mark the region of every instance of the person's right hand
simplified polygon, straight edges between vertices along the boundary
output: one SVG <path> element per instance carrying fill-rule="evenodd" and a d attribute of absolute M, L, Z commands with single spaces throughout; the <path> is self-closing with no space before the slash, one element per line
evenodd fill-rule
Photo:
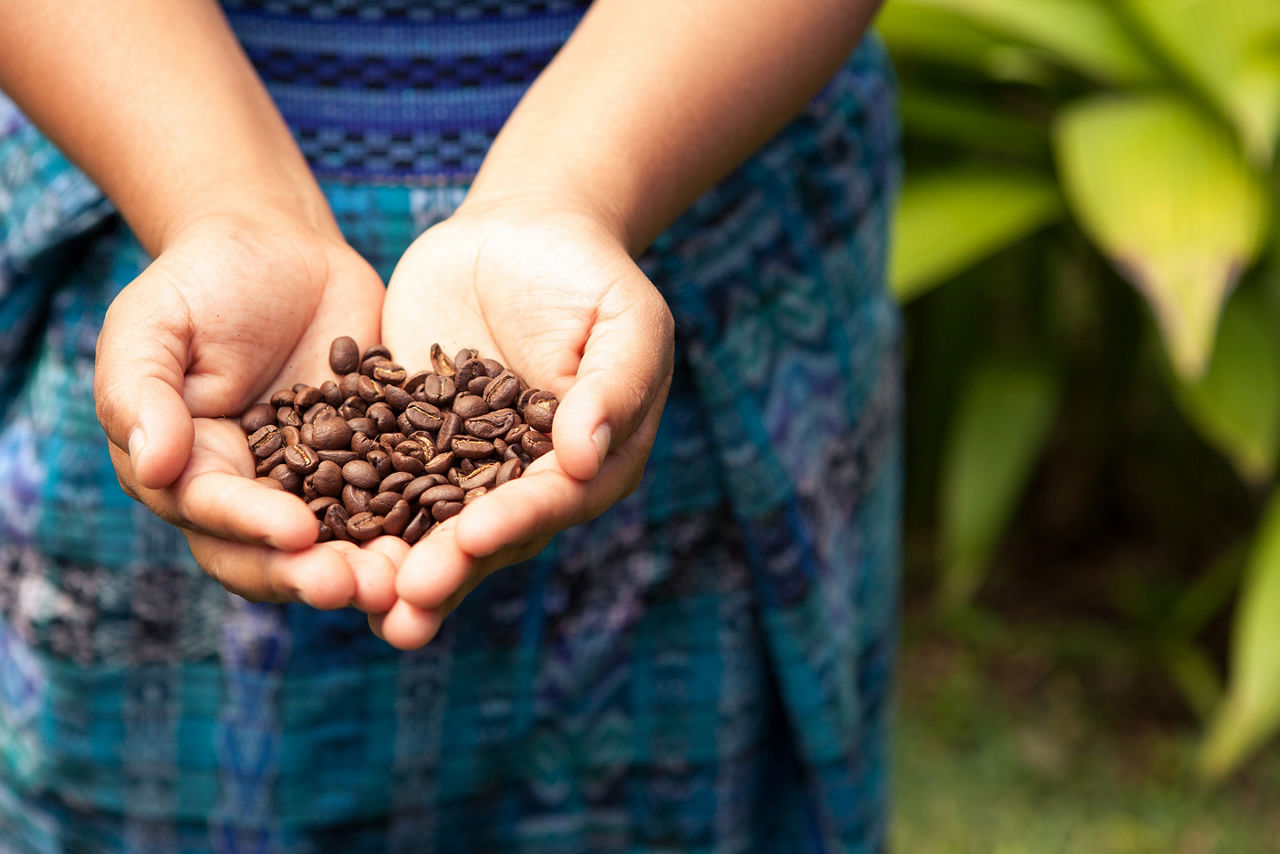
<path fill-rule="evenodd" d="M 286 216 L 210 217 L 187 226 L 110 305 L 98 343 L 95 382 L 96 407 L 122 488 L 161 517 L 183 529 L 197 562 L 229 590 L 253 601 L 299 601 L 325 609 L 353 605 L 372 614 L 384 612 L 394 603 L 394 564 L 374 546 L 362 549 L 344 541 L 316 545 L 318 522 L 299 498 L 255 482 L 255 461 L 237 421 L 239 414 L 277 389 L 332 376 L 326 359 L 332 338 L 349 334 L 363 346 L 379 341 L 384 286 L 375 272 L 332 230 L 321 231 L 294 223 Z"/>

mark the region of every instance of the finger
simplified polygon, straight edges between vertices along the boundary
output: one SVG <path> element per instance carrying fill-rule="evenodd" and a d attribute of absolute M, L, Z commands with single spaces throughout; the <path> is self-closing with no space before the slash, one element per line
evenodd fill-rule
<path fill-rule="evenodd" d="M 381 537 L 360 547 L 347 543 L 341 544 L 351 550 L 348 560 L 356 576 L 356 590 L 351 603 L 356 608 L 369 614 L 384 614 L 396 603 L 395 582 L 397 568 L 408 549 L 408 545 L 396 537 Z"/>
<path fill-rule="evenodd" d="M 351 603 L 356 587 L 354 574 L 343 554 L 325 543 L 300 552 L 285 552 L 256 545 L 231 541 L 196 532 L 187 532 L 187 538 L 192 552 L 200 566 L 228 590 L 254 602 L 301 602 L 323 610 L 342 608 Z"/>
<path fill-rule="evenodd" d="M 154 263 L 118 296 L 107 312 L 98 342 L 95 369 L 95 401 L 99 420 L 112 443 L 128 450 L 131 472 L 139 485 L 154 489 L 170 485 L 181 473 L 192 447 L 194 432 L 192 419 L 181 395 L 189 348 L 189 324 L 185 305 L 163 284 L 164 274 Z"/>
<path fill-rule="evenodd" d="M 624 442 L 637 428 L 653 407 L 664 400 L 671 376 L 673 357 L 673 322 L 670 311 L 653 286 L 636 270 L 634 279 L 610 288 L 605 294 L 589 336 L 574 381 L 557 410 L 552 437 L 565 473 L 580 480 L 594 478 L 610 448 Z"/>
<path fill-rule="evenodd" d="M 380 621 L 375 630 L 380 637 L 394 647 L 405 650 L 417 649 L 429 643 L 437 634 L 445 616 L 441 612 L 419 609 L 400 599 Z"/>
<path fill-rule="evenodd" d="M 437 608 L 463 584 L 472 570 L 474 558 L 459 547 L 455 535 L 458 517 L 454 517 L 439 525 L 410 549 L 401 564 L 396 580 L 396 594 L 401 600 L 418 609 Z"/>

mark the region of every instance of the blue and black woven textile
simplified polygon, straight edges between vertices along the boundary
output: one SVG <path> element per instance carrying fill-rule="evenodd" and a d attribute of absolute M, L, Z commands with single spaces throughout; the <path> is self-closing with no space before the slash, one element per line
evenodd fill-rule
<path fill-rule="evenodd" d="M 556 852 L 879 852 L 886 846 L 889 702 L 896 619 L 901 407 L 898 315 L 884 288 L 887 225 L 897 179 L 893 81 L 882 46 L 870 38 L 794 122 L 680 218 L 640 260 L 677 318 L 675 382 L 643 485 L 597 520 L 561 533 L 539 557 L 493 575 L 460 606 L 427 649 L 402 654 L 371 636 L 361 613 L 245 603 L 196 568 L 181 536 L 119 490 L 91 402 L 95 342 L 109 301 L 150 261 L 99 191 L 9 104 L 0 99 L 0 853 L 73 852 Z M 570 0 L 227 0 L 224 10 L 313 167 L 349 240 L 385 277 L 416 234 L 451 214 L 519 96 L 573 30 L 587 4 Z"/>

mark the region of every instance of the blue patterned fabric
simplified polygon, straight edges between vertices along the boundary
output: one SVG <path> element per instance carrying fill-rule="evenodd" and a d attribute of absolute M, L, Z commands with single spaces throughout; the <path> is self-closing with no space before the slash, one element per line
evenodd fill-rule
<path fill-rule="evenodd" d="M 398 653 L 369 634 L 362 614 L 245 603 L 197 569 L 180 535 L 119 491 L 92 408 L 94 343 L 108 302 L 149 260 L 100 194 L 3 100 L 0 109 L 0 852 L 769 852 L 877 852 L 885 848 L 890 680 L 894 651 L 900 479 L 898 315 L 883 289 L 887 220 L 897 177 L 892 81 L 881 46 L 869 40 L 796 121 L 676 222 L 641 260 L 677 318 L 677 359 L 670 399 L 641 488 L 598 519 L 560 534 L 539 557 L 490 577 L 445 623 L 437 640 L 420 652 Z M 226 11 L 311 161 L 349 241 L 386 276 L 411 238 L 455 209 L 494 134 L 523 89 L 571 30 L 585 3 L 436 0 L 233 0 Z"/>

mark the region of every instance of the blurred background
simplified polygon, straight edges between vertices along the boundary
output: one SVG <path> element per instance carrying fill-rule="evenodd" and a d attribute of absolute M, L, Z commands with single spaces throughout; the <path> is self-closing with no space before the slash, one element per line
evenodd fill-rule
<path fill-rule="evenodd" d="M 898 720 L 895 843 L 901 852 L 1280 852 L 1280 493 L 1274 489 L 1280 424 L 1280 173 L 1275 164 L 1280 118 L 1280 0 L 888 0 L 879 25 L 899 70 L 906 168 L 891 276 L 907 321 L 908 407 L 905 609 Z"/>

